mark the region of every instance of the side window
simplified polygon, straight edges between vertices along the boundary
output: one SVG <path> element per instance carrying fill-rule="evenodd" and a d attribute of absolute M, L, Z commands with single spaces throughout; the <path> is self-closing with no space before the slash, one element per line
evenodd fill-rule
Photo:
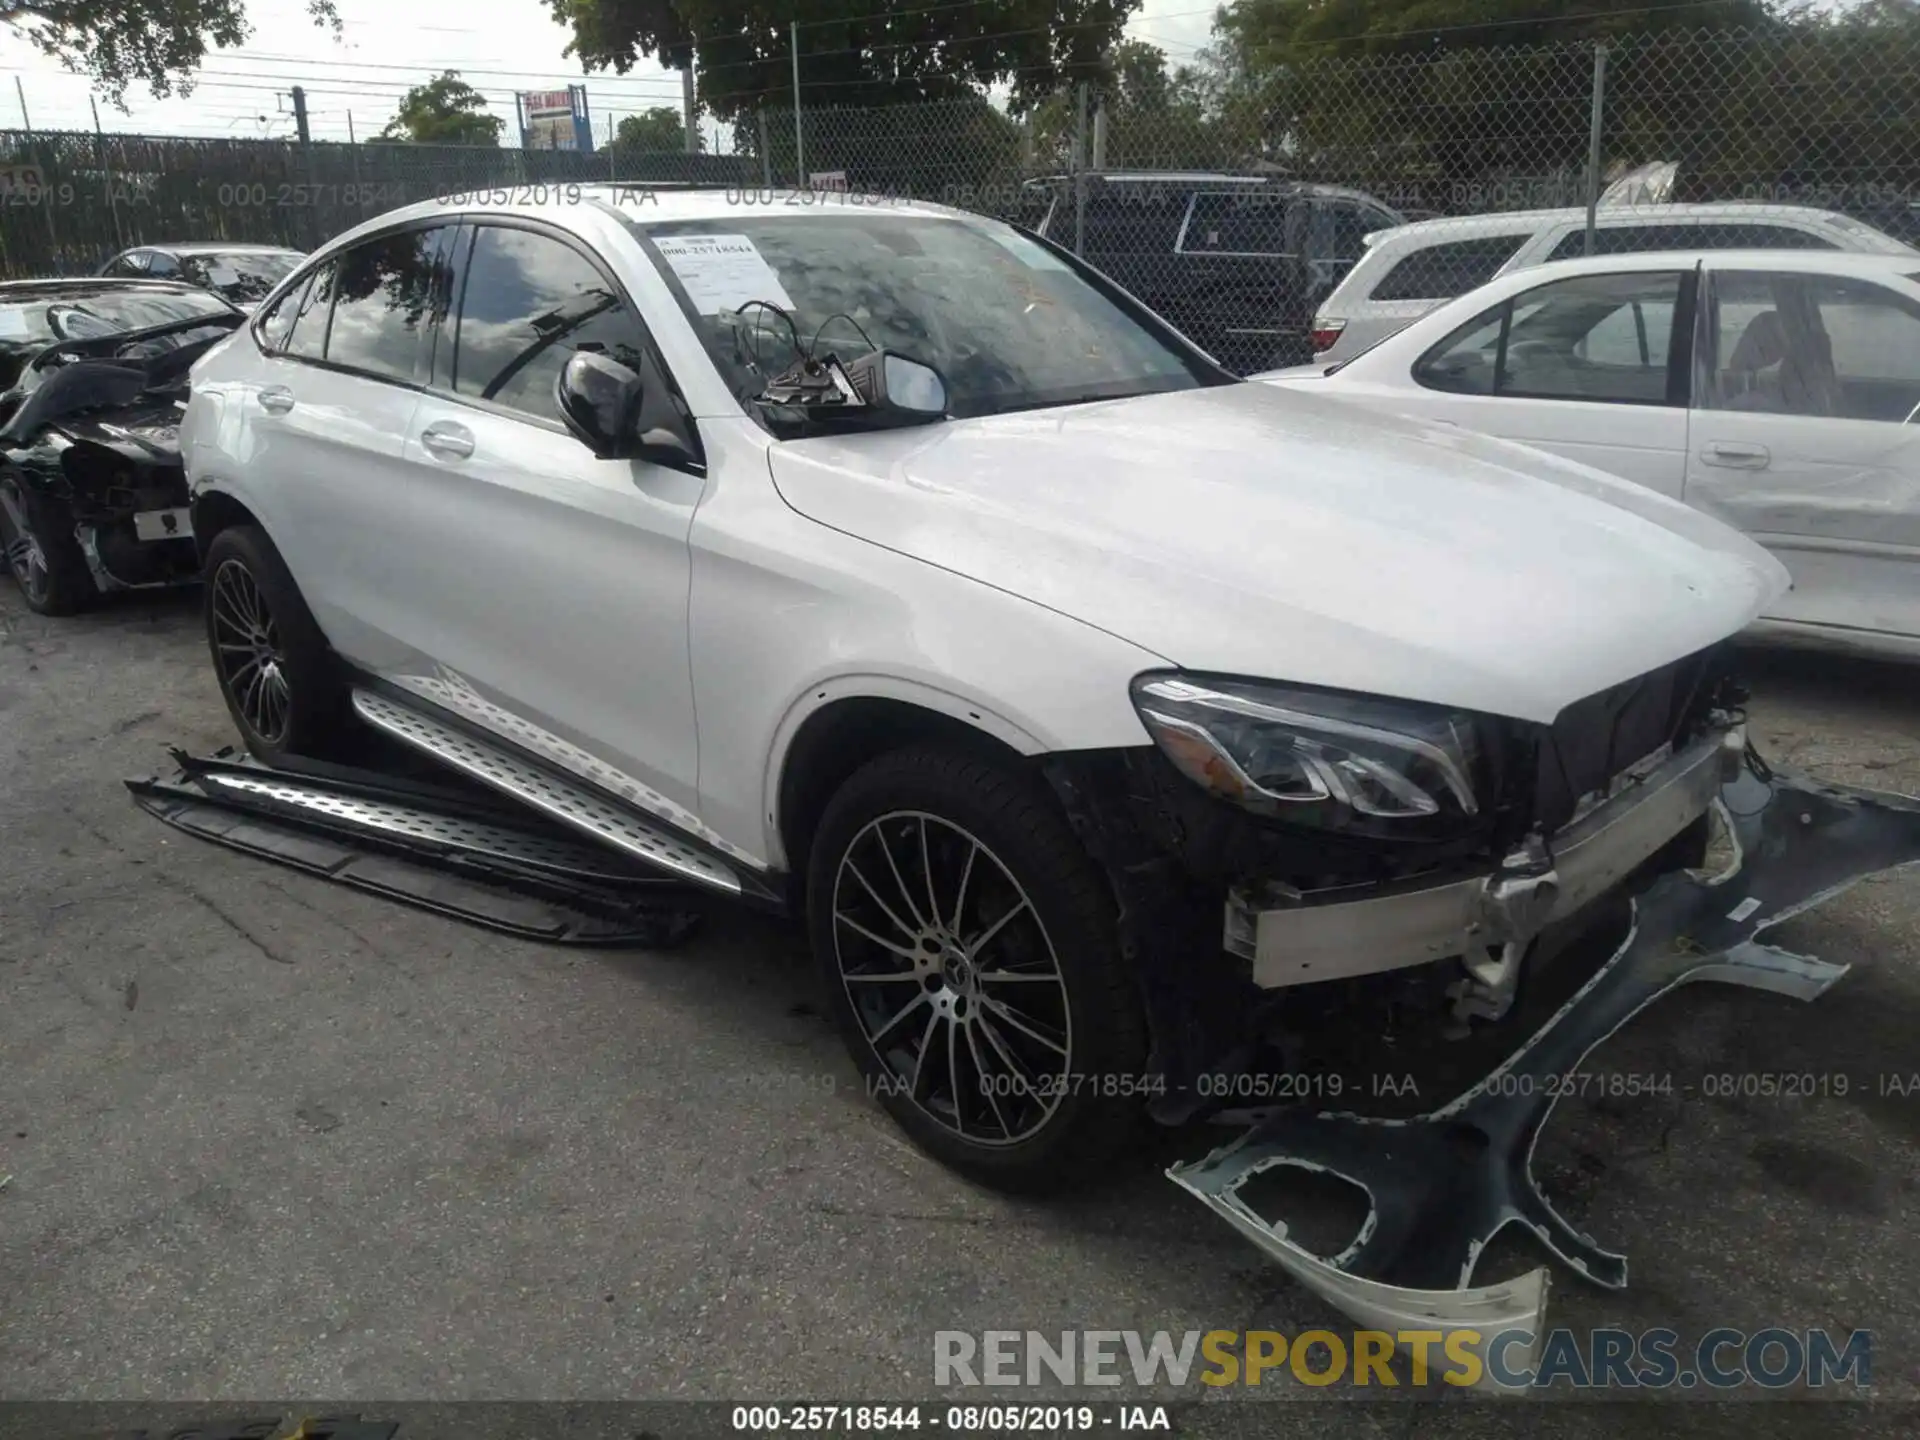
<path fill-rule="evenodd" d="M 1920 404 L 1920 304 L 1877 284 L 1848 278 L 1791 273 L 1723 272 L 1715 277 L 1713 378 L 1705 404 L 1712 409 L 1904 423 Z"/>
<path fill-rule="evenodd" d="M 412 382 L 416 377 L 422 339 L 443 316 L 436 303 L 436 263 L 440 242 L 450 227 L 437 226 L 392 232 L 365 242 L 348 251 L 338 262 L 332 321 L 326 345 L 326 360 L 383 377 Z"/>
<path fill-rule="evenodd" d="M 1188 193 L 1166 185 L 1095 184 L 1088 187 L 1084 218 L 1085 254 L 1124 274 L 1145 273 L 1144 268 L 1164 266 L 1167 254 L 1176 248 L 1189 201 Z M 1072 246 L 1078 213 L 1071 188 L 1062 194 L 1051 212 L 1048 235 L 1059 243 Z"/>
<path fill-rule="evenodd" d="M 1355 262 L 1364 253 L 1364 236 L 1396 222 L 1372 206 L 1363 206 L 1354 199 L 1319 199 L 1314 202 L 1311 236 L 1313 258 Z"/>
<path fill-rule="evenodd" d="M 641 367 L 644 336 L 639 321 L 598 269 L 573 247 L 542 232 L 484 224 L 476 229 L 465 278 L 453 363 L 453 387 L 459 393 L 506 406 L 543 420 L 558 421 L 554 392 L 559 372 L 577 350 L 598 351 L 636 370 Z"/>
<path fill-rule="evenodd" d="M 316 360 L 323 358 L 331 309 L 336 262 L 330 260 L 318 270 L 298 302 L 282 345 L 282 353 L 293 358 Z"/>
<path fill-rule="evenodd" d="M 1490 281 L 1528 237 L 1523 233 L 1444 242 L 1413 251 L 1394 263 L 1373 289 L 1371 298 L 1384 301 L 1452 299 Z"/>
<path fill-rule="evenodd" d="M 1596 256 L 1643 252 L 1730 249 L 1834 249 L 1838 246 L 1809 232 L 1782 225 L 1728 220 L 1696 224 L 1613 225 L 1596 227 L 1593 252 Z M 1584 228 L 1577 228 L 1562 238 L 1548 258 L 1552 260 L 1582 257 L 1585 253 Z"/>
<path fill-rule="evenodd" d="M 271 307 L 263 311 L 257 322 L 256 329 L 262 347 L 271 353 L 277 353 L 284 349 L 311 282 L 310 278 L 296 284 Z"/>
<path fill-rule="evenodd" d="M 104 273 L 113 276 L 136 276 L 144 273 L 145 256 L 137 252 L 131 252 L 117 257 L 109 264 Z"/>
<path fill-rule="evenodd" d="M 1536 287 L 1471 321 L 1432 349 L 1413 368 L 1416 381 L 1433 389 L 1511 397 L 1644 404 L 1667 404 L 1670 340 L 1683 277 L 1678 271 L 1580 276 Z"/>
<path fill-rule="evenodd" d="M 1259 193 L 1247 194 L 1204 192 L 1194 194 L 1179 243 L 1180 253 L 1279 256 L 1289 253 L 1287 224 L 1290 210 L 1297 202 L 1290 196 Z"/>
<path fill-rule="evenodd" d="M 180 267 L 173 257 L 157 252 L 147 252 L 146 273 L 155 278 L 175 279 L 180 276 Z"/>

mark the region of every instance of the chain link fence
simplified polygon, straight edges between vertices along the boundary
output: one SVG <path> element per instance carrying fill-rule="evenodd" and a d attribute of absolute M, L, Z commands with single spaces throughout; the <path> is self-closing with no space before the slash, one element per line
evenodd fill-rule
<path fill-rule="evenodd" d="M 791 112 L 738 127 L 740 148 L 755 154 L 763 185 L 829 177 L 854 189 L 932 199 L 1031 225 L 1084 254 L 1238 371 L 1302 362 L 1336 340 L 1334 315 L 1315 337 L 1315 314 L 1364 254 L 1381 252 L 1350 288 L 1378 311 L 1368 341 L 1490 278 L 1508 264 L 1635 249 L 1858 246 L 1920 241 L 1920 29 L 1834 26 L 1769 32 L 1668 32 L 1608 40 L 1324 59 L 1201 86 L 1153 86 L 1144 94 L 1077 86 L 1016 121 L 979 100 L 868 110 L 807 110 L 796 138 Z M 1413 220 L 1426 228 L 1385 241 L 1374 233 Z"/>
<path fill-rule="evenodd" d="M 1350 288 L 1396 326 L 1514 264 L 1593 251 L 1732 245 L 1863 245 L 1920 239 L 1920 27 L 1829 24 L 1755 32 L 1661 32 L 1606 41 L 1310 59 L 1262 74 L 1128 87 L 1075 86 L 1016 119 L 983 97 L 864 109 L 766 109 L 736 124 L 732 154 L 576 152 L 0 132 L 0 275 L 85 273 L 128 244 L 207 238 L 312 246 L 364 218 L 409 201 L 481 189 L 623 181 L 689 182 L 773 192 L 808 184 L 937 201 L 1030 225 L 1085 255 L 1238 371 L 1306 360 L 1336 337 L 1314 317 L 1361 257 L 1377 252 Z M 1377 231 L 1425 220 L 1424 231 L 1381 238 Z"/>
<path fill-rule="evenodd" d="M 135 245 L 200 240 L 277 244 L 307 250 L 364 220 L 415 201 L 485 191 L 536 191 L 608 181 L 739 185 L 754 175 L 744 156 L 635 151 L 616 146 L 594 152 L 400 144 L 180 138 L 0 130 L 0 279 L 93 273 L 116 252 Z"/>

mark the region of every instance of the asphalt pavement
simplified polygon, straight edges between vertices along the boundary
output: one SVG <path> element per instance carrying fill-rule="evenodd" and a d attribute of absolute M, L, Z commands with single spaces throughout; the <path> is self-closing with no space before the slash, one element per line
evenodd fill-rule
<path fill-rule="evenodd" d="M 866 1095 L 821 1011 L 799 938 L 776 923 L 720 911 L 688 946 L 668 953 L 581 952 L 503 938 L 190 840 L 136 810 L 120 780 L 165 769 L 168 745 L 205 752 L 234 741 L 208 669 L 195 594 L 120 601 L 68 621 L 38 618 L 0 589 L 0 1177 L 0 1399 L 932 1399 L 936 1330 L 1300 1330 L 1342 1323 L 1160 1174 L 1221 1136 L 1178 1133 L 1071 1199 L 1011 1200 L 963 1182 L 908 1147 Z M 1780 932 L 1779 944 L 1856 967 L 1814 1006 L 1708 985 L 1674 994 L 1609 1042 L 1595 1065 L 1676 1079 L 1673 1093 L 1564 1101 L 1542 1142 L 1536 1168 L 1571 1220 L 1630 1255 L 1630 1287 L 1614 1295 L 1557 1275 L 1551 1319 L 1568 1326 L 1872 1329 L 1876 1393 L 1920 1399 L 1920 1251 L 1911 1240 L 1920 1134 L 1920 869 L 1877 878 Z M 1920 793 L 1920 670 L 1815 655 L 1756 656 L 1755 741 L 1772 760 L 1841 781 Z M 1341 1426 L 1396 1436 L 1542 1432 L 1542 1421 L 1455 1397 L 1440 1403 L 1346 1404 Z M 1558 1433 L 1692 1433 L 1724 1408 L 1672 1401 L 1552 1407 Z M 1317 1433 L 1342 1396 L 1277 1379 L 1263 1387 L 1259 1433 Z M 1738 1405 L 1743 1435 L 1806 1433 L 1814 1401 Z M 1792 1096 L 1747 1094 L 1707 1078 L 1754 1073 L 1826 1078 Z M 1482 1260 L 1481 1279 L 1533 1267 L 1539 1254 L 1509 1232 Z M 1914 1412 L 1891 1403 L 1848 1414 L 1853 1432 L 1910 1433 Z"/>

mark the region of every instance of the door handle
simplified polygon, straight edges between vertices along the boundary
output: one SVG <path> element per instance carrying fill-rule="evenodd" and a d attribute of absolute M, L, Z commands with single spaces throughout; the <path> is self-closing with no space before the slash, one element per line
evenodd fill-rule
<path fill-rule="evenodd" d="M 262 389 L 258 395 L 259 403 L 264 410 L 276 414 L 283 414 L 291 410 L 295 404 L 295 398 L 293 392 L 285 386 L 273 386 Z"/>
<path fill-rule="evenodd" d="M 423 447 L 440 459 L 463 459 L 471 456 L 474 450 L 474 440 L 472 434 L 463 426 L 450 422 L 437 422 L 423 430 L 421 437 Z"/>
<path fill-rule="evenodd" d="M 1763 445 L 1729 442 L 1710 442 L 1703 446 L 1700 458 L 1707 465 L 1728 468 L 1765 469 L 1770 463 L 1770 451 Z"/>

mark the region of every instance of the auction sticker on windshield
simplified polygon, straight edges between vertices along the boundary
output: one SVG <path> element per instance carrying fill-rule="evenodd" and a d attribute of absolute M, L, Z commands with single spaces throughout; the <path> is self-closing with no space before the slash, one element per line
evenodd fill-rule
<path fill-rule="evenodd" d="M 723 310 L 736 310 L 754 300 L 771 303 L 789 311 L 795 308 L 775 272 L 747 236 L 735 234 L 655 236 L 654 244 L 680 279 L 698 314 L 717 314 Z"/>

